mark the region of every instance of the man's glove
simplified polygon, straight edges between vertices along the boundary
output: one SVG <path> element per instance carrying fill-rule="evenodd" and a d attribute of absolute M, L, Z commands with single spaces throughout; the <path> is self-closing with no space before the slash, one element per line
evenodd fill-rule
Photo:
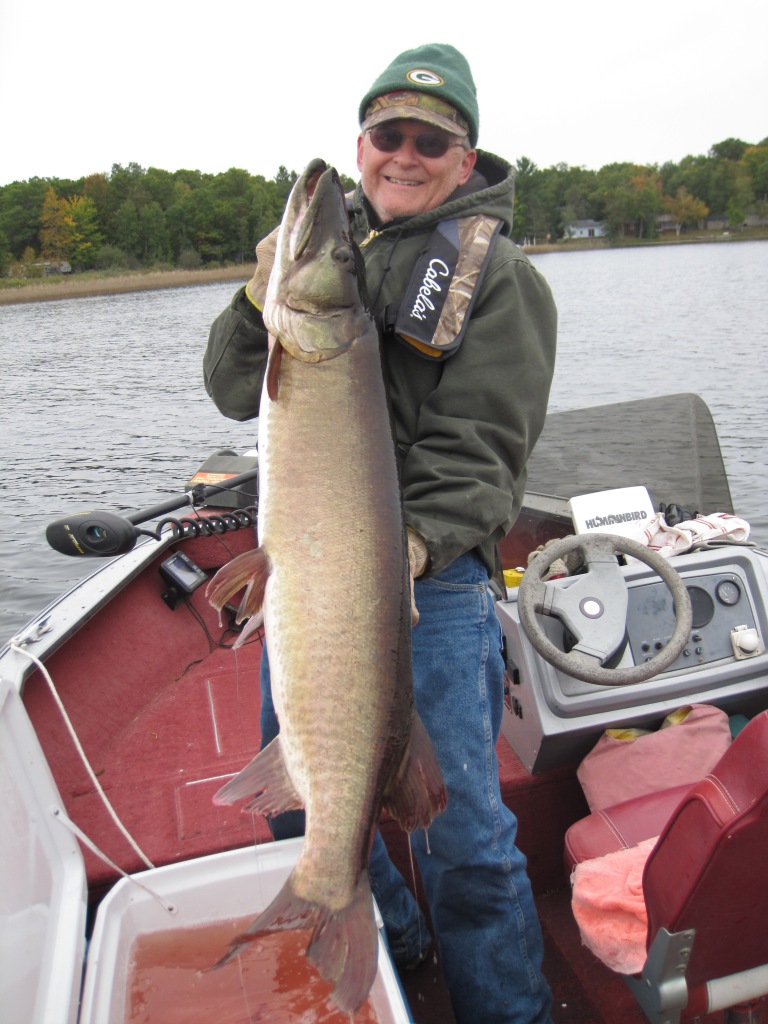
<path fill-rule="evenodd" d="M 408 556 L 410 575 L 412 627 L 419 622 L 419 614 L 415 603 L 414 590 L 414 581 L 425 571 L 428 560 L 428 550 L 424 539 L 416 532 L 408 528 L 407 532 Z"/>
<path fill-rule="evenodd" d="M 257 263 L 253 277 L 246 286 L 246 294 L 254 306 L 261 312 L 263 311 L 269 279 L 275 259 L 279 226 L 257 244 L 255 251 Z"/>

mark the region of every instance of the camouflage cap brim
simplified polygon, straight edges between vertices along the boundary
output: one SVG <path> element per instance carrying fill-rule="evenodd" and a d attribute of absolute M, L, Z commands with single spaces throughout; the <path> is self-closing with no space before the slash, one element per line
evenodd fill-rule
<path fill-rule="evenodd" d="M 393 120 L 408 119 L 418 120 L 430 124 L 458 137 L 465 138 L 469 133 L 468 123 L 458 110 L 438 97 L 415 91 L 398 91 L 375 97 L 368 105 L 362 125 L 363 132 L 384 122 Z"/>

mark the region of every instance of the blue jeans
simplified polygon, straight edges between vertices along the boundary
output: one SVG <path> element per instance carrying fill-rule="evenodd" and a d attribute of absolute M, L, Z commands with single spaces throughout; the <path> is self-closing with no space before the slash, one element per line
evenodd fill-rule
<path fill-rule="evenodd" d="M 448 808 L 431 824 L 427 837 L 422 829 L 410 836 L 430 910 L 443 970 L 458 1024 L 547 1024 L 552 997 L 541 970 L 543 954 L 542 936 L 523 856 L 515 846 L 517 820 L 501 799 L 495 750 L 503 708 L 503 665 L 500 628 L 488 589 L 488 572 L 474 553 L 464 554 L 435 577 L 415 583 L 415 597 L 421 620 L 413 632 L 415 704 L 435 747 L 448 790 Z M 425 943 L 426 930 L 418 907 L 377 832 L 370 862 L 371 884 L 384 920 L 394 960 L 414 959 Z M 269 687 L 267 656 L 262 657 L 262 745 L 277 734 L 277 725 Z M 303 812 L 291 812 L 272 820 L 275 839 L 302 833 Z"/>

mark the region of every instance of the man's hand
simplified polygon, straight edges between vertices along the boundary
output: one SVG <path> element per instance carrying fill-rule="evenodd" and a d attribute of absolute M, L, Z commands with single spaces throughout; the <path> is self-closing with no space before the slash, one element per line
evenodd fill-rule
<path fill-rule="evenodd" d="M 414 590 L 414 582 L 425 570 L 428 560 L 428 551 L 424 539 L 414 531 L 409 528 L 407 530 L 408 556 L 410 575 L 412 627 L 419 622 L 419 614 L 415 603 Z"/>
<path fill-rule="evenodd" d="M 253 276 L 246 286 L 246 294 L 255 307 L 261 312 L 263 311 L 269 279 L 275 259 L 279 226 L 257 244 L 255 251 L 257 262 L 256 268 Z"/>

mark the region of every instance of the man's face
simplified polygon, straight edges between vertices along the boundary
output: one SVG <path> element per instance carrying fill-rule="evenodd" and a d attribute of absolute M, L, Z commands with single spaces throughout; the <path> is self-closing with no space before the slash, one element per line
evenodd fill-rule
<path fill-rule="evenodd" d="M 451 145 L 442 157 L 424 157 L 417 150 L 413 140 L 421 133 L 441 134 L 440 130 L 424 122 L 407 119 L 386 122 L 386 127 L 397 129 L 404 135 L 402 145 L 393 152 L 382 152 L 374 146 L 367 131 L 358 137 L 357 162 L 365 195 L 383 223 L 402 216 L 411 216 L 428 211 L 438 206 L 458 187 L 468 180 L 476 160 L 476 150 L 467 150 L 461 145 Z M 456 137 L 447 135 L 452 144 L 459 141 Z"/>

